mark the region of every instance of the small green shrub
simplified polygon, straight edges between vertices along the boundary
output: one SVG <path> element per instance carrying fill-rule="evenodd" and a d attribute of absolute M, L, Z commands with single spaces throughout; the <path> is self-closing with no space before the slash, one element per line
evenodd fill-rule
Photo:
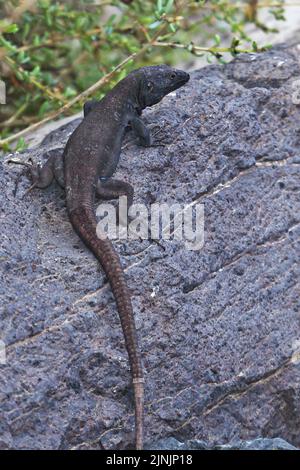
<path fill-rule="evenodd" d="M 213 0 L 209 1 L 159 0 L 155 1 L 141 0 L 124 1 L 88 0 L 58 1 L 42 0 L 0 1 L 0 77 L 7 85 L 7 105 L 0 105 L 1 147 L 7 150 L 11 142 L 19 139 L 16 147 L 21 148 L 25 145 L 23 136 L 38 125 L 63 114 L 68 114 L 80 109 L 87 96 L 91 94 L 99 98 L 117 81 L 132 69 L 146 64 L 187 62 L 192 54 L 198 56 L 205 54 L 208 59 L 224 60 L 224 53 L 228 52 L 233 56 L 239 53 L 263 50 L 245 33 L 245 25 L 251 21 L 260 28 L 267 29 L 258 19 L 259 4 L 258 0 L 242 1 Z M 270 10 L 279 21 L 283 19 L 283 2 L 279 1 Z M 230 46 L 221 46 L 224 41 Z"/>

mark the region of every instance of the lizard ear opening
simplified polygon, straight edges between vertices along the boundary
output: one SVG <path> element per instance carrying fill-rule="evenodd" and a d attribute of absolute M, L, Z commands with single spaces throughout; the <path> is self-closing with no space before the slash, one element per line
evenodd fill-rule
<path fill-rule="evenodd" d="M 153 90 L 153 83 L 149 81 L 148 83 L 147 81 L 147 89 L 151 91 Z"/>

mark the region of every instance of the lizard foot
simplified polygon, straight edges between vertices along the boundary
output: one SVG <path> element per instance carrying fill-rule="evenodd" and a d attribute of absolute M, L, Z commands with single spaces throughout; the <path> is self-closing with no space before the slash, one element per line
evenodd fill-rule
<path fill-rule="evenodd" d="M 33 163 L 31 157 L 27 162 L 23 162 L 19 160 L 12 159 L 7 162 L 14 163 L 22 165 L 26 167 L 25 173 L 29 178 L 31 180 L 32 184 L 28 190 L 24 193 L 23 197 L 29 193 L 32 189 L 36 187 L 42 189 L 48 187 L 51 183 L 54 177 L 55 173 L 54 163 L 56 162 L 55 155 L 47 160 L 43 165 L 39 163 L 37 164 Z M 19 182 L 20 176 L 17 182 Z"/>
<path fill-rule="evenodd" d="M 33 181 L 37 176 L 37 166 L 33 164 L 33 162 L 31 158 L 30 158 L 25 162 L 24 162 L 20 160 L 14 159 L 10 159 L 6 162 L 21 165 L 26 168 L 21 171 L 17 177 L 15 182 L 15 186 L 13 192 L 14 198 L 16 195 L 17 191 L 20 181 L 22 177 L 29 174 Z M 35 181 L 30 187 L 24 194 L 22 198 L 30 191 L 35 187 L 37 183 Z"/>

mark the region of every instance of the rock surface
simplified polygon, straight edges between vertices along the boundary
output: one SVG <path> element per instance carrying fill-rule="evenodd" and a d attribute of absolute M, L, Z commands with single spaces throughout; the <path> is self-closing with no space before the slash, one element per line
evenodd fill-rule
<path fill-rule="evenodd" d="M 146 374 L 146 444 L 170 437 L 178 441 L 201 440 L 212 446 L 265 437 L 280 437 L 300 447 L 300 314 L 299 258 L 300 216 L 300 106 L 295 103 L 293 83 L 300 78 L 300 54 L 298 48 L 283 46 L 261 55 L 241 56 L 226 66 L 209 66 L 193 74 L 189 84 L 143 115 L 162 145 L 147 149 L 139 148 L 129 134 L 125 143 L 118 175 L 135 185 L 135 202 L 177 202 L 181 204 L 205 204 L 205 243 L 200 251 L 190 251 L 181 240 L 143 241 L 128 240 L 115 243 L 124 264 L 130 286 Z M 0 364 L 0 449 L 94 449 L 131 448 L 133 444 L 133 403 L 127 357 L 113 296 L 96 261 L 72 230 L 66 214 L 63 191 L 55 185 L 44 191 L 34 191 L 22 199 L 29 182 L 23 179 L 15 199 L 12 194 L 15 178 L 21 168 L 6 164 L 5 159 L 0 162 L 1 206 L 1 320 L 0 338 L 6 346 L 6 364 Z M 47 149 L 63 146 L 76 121 L 50 134 L 39 148 L 24 152 L 19 158 L 41 159 Z"/>
<path fill-rule="evenodd" d="M 191 440 L 184 443 L 172 438 L 166 438 L 168 439 L 163 439 L 149 446 L 149 450 L 163 450 L 167 449 L 176 451 L 177 450 L 299 450 L 294 446 L 293 446 L 281 438 L 276 438 L 272 439 L 268 438 L 258 438 L 251 441 L 236 441 L 226 445 L 212 445 L 203 441 L 195 440 Z"/>

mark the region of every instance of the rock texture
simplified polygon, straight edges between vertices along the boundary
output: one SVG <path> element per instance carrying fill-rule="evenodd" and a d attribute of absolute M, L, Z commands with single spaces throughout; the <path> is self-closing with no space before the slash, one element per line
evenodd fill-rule
<path fill-rule="evenodd" d="M 209 66 L 193 74 L 189 84 L 143 115 L 152 129 L 158 146 L 148 149 L 139 148 L 129 134 L 125 144 L 118 175 L 135 185 L 135 202 L 177 202 L 181 204 L 203 203 L 205 208 L 205 245 L 200 251 L 190 251 L 180 240 L 116 242 L 130 285 L 146 375 L 146 443 L 171 438 L 181 441 L 202 440 L 211 446 L 264 437 L 271 438 L 280 436 L 296 446 L 300 446 L 300 297 L 299 274 L 300 200 L 300 106 L 293 103 L 294 81 L 300 78 L 300 48 L 283 46 L 261 55 L 241 56 L 226 66 Z M 95 449 L 130 448 L 133 444 L 133 403 L 127 357 L 113 297 L 99 266 L 72 230 L 66 214 L 63 191 L 55 185 L 44 191 L 34 191 L 22 199 L 29 182 L 23 179 L 16 198 L 12 194 L 15 177 L 21 169 L 7 164 L 3 159 L 0 164 L 1 232 L 1 340 L 6 344 L 6 364 L 0 364 L 0 449 Z M 41 159 L 46 150 L 63 145 L 78 120 L 50 134 L 39 148 L 28 151 L 17 157 Z"/>
<path fill-rule="evenodd" d="M 184 443 L 172 438 L 166 438 L 168 439 L 163 439 L 149 446 L 149 450 L 163 450 L 167 449 L 176 451 L 187 450 L 299 450 L 294 446 L 293 446 L 281 438 L 276 438 L 272 439 L 268 438 L 258 438 L 251 441 L 236 441 L 226 445 L 212 445 L 203 441 L 195 440 L 191 440 Z"/>

